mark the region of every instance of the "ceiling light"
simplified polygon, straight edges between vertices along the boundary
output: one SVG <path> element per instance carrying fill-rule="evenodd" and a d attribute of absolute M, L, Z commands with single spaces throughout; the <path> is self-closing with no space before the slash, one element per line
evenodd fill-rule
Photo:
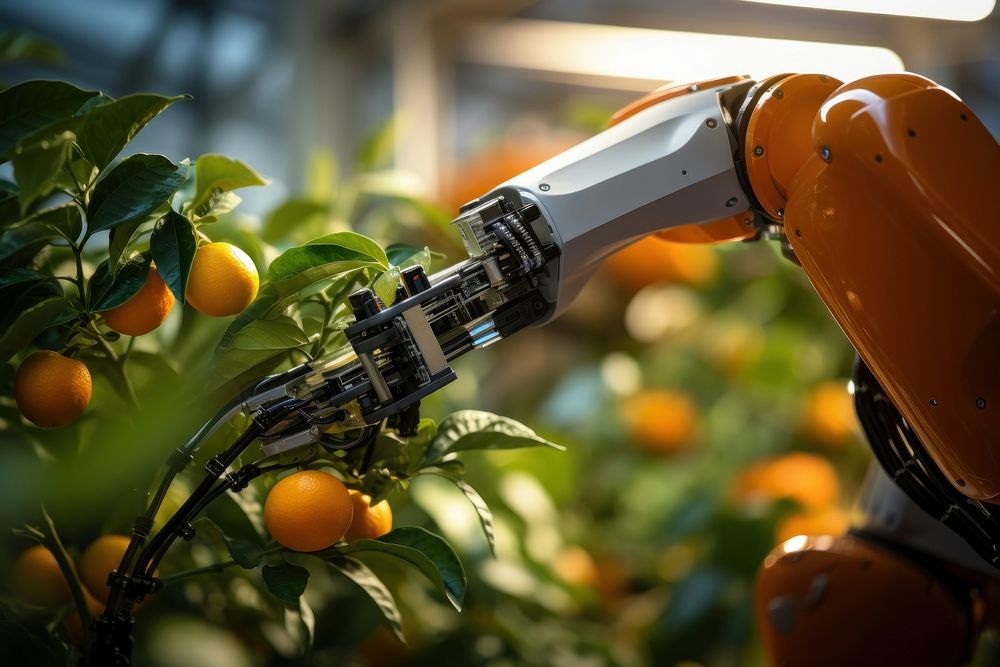
<path fill-rule="evenodd" d="M 749 2 L 819 9 L 916 17 L 960 21 L 979 21 L 989 16 L 995 7 L 995 0 L 742 0 Z"/>

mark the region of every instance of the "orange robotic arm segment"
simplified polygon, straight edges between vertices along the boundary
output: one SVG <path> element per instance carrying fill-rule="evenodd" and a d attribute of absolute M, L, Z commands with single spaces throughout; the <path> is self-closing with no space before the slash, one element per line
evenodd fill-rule
<path fill-rule="evenodd" d="M 780 545 L 767 557 L 757 582 L 756 617 L 765 647 L 774 665 L 821 667 L 840 667 L 844 665 L 900 665 L 936 667 L 961 664 L 967 655 L 974 622 L 970 598 L 943 585 L 940 578 L 898 554 L 852 535 L 815 537 L 797 536 Z"/>
<path fill-rule="evenodd" d="M 1000 462 L 994 453 L 1000 434 L 1000 290 L 995 272 L 1000 265 L 1000 226 L 984 223 L 996 217 L 988 193 L 995 188 L 1000 168 L 1000 148 L 970 110 L 948 91 L 912 74 L 871 77 L 840 88 L 823 106 L 813 128 L 814 151 L 791 185 L 785 218 L 786 235 L 809 278 L 849 338 L 955 487 L 968 496 L 983 501 L 1000 497 Z"/>

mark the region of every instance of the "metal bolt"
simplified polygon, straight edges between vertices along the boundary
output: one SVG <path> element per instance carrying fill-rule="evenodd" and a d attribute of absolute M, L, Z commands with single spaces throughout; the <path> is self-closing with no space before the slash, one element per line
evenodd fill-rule
<path fill-rule="evenodd" d="M 987 404 L 985 399 L 979 396 L 976 400 L 976 405 L 978 409 L 985 409 L 986 405 Z"/>
<path fill-rule="evenodd" d="M 825 145 L 821 147 L 820 154 L 821 158 L 825 161 L 830 162 L 832 157 L 832 153 L 829 147 Z"/>
<path fill-rule="evenodd" d="M 738 200 L 737 197 L 732 197 L 726 201 L 726 207 L 730 207 L 735 206 Z"/>
<path fill-rule="evenodd" d="M 938 406 L 938 402 L 937 399 L 932 398 L 929 402 L 932 407 L 934 407 Z"/>
<path fill-rule="evenodd" d="M 760 145 L 756 145 L 753 149 L 753 154 L 758 157 L 763 155 L 764 153 L 764 148 Z"/>
<path fill-rule="evenodd" d="M 774 97 L 778 99 L 782 99 L 784 96 L 784 91 L 780 89 L 776 89 L 774 93 Z"/>
<path fill-rule="evenodd" d="M 543 183 L 539 185 L 539 189 L 542 191 L 549 191 L 551 187 L 548 183 Z"/>
<path fill-rule="evenodd" d="M 777 215 L 779 218 L 783 218 L 785 212 L 783 208 L 779 208 L 777 211 Z"/>
<path fill-rule="evenodd" d="M 706 125 L 710 128 L 716 128 L 718 124 L 716 120 L 711 118 L 706 121 Z"/>

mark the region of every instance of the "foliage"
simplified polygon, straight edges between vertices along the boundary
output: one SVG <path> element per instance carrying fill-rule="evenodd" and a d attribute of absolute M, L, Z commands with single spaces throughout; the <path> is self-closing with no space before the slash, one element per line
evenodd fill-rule
<path fill-rule="evenodd" d="M 2 437 L 19 466 L 41 484 L 13 490 L 3 517 L 17 527 L 11 547 L 21 550 L 33 539 L 53 551 L 74 594 L 71 605 L 44 613 L 13 598 L 2 603 L 8 636 L 21 627 L 30 629 L 16 644 L 25 661 L 65 660 L 71 635 L 59 629 L 62 616 L 79 613 L 86 628 L 93 613 L 72 563 L 89 540 L 100 532 L 128 533 L 128 522 L 144 502 L 132 489 L 148 484 L 154 466 L 199 422 L 207 406 L 232 399 L 251 381 L 298 361 L 337 357 L 347 345 L 342 330 L 353 319 L 346 297 L 358 287 L 369 286 L 388 304 L 394 299 L 401 268 L 418 263 L 428 269 L 441 256 L 422 246 L 381 244 L 347 228 L 295 243 L 287 233 L 301 228 L 281 222 L 298 204 L 283 204 L 269 220 L 268 239 L 285 247 L 282 252 L 254 240 L 251 228 L 234 213 L 240 201 L 234 190 L 268 183 L 255 170 L 235 158 L 213 154 L 176 162 L 163 155 L 121 154 L 146 124 L 186 96 L 133 95 L 115 99 L 59 81 L 27 81 L 0 92 L 0 151 L 11 164 L 14 182 L 3 181 L 0 221 L 0 299 L 4 303 L 0 340 L 4 367 L 2 396 L 12 396 L 13 369 L 36 346 L 82 360 L 98 376 L 95 398 L 83 420 L 61 431 L 41 431 L 20 418 L 8 397 L 3 399 Z M 297 643 L 296 653 L 307 652 L 315 637 L 312 608 L 303 594 L 338 580 L 363 590 L 400 640 L 406 637 L 392 587 L 365 562 L 372 555 L 400 563 L 425 577 L 459 611 L 468 590 L 465 569 L 448 541 L 422 527 L 401 525 L 382 537 L 339 544 L 316 554 L 298 554 L 267 540 L 260 502 L 287 464 L 258 479 L 241 494 L 232 493 L 195 521 L 196 541 L 189 549 L 174 549 L 160 567 L 168 598 L 193 576 L 224 573 L 261 591 L 260 603 L 233 613 L 255 615 L 262 631 L 277 619 L 286 627 L 273 648 L 280 653 L 289 638 Z M 347 450 L 309 461 L 379 499 L 402 494 L 418 476 L 434 475 L 450 480 L 472 501 L 491 549 L 494 536 L 489 506 L 464 478 L 459 452 L 554 445 L 513 420 L 476 410 L 452 413 L 440 426 L 426 417 L 412 437 L 380 432 L 371 451 Z M 103 322 L 102 314 L 134 298 L 154 265 L 179 304 L 184 304 L 186 284 L 197 248 L 213 239 L 236 239 L 258 259 L 270 257 L 260 295 L 243 313 L 219 326 L 188 307 L 177 308 L 170 323 L 142 337 L 122 337 Z M 175 479 L 163 515 L 174 511 L 198 479 L 196 468 Z M 207 453 L 233 436 L 235 423 L 202 449 Z M 383 180 L 378 197 L 408 204 L 405 196 L 394 197 Z M 73 495 L 88 487 L 98 487 L 85 505 Z M 102 527 L 103 508 L 118 507 Z M 231 567 L 246 570 L 247 576 L 229 574 Z M 129 443 L 140 432 L 147 443 Z"/>

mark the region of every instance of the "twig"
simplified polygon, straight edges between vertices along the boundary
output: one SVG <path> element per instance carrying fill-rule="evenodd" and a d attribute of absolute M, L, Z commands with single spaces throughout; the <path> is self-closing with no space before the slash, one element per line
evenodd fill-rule
<path fill-rule="evenodd" d="M 59 536 L 52 519 L 43 505 L 41 509 L 46 526 L 46 532 L 44 538 L 44 543 L 54 556 L 61 571 L 67 582 L 84 630 L 84 655 L 89 654 L 89 629 L 91 625 L 92 619 L 78 574 L 72 564 Z"/>
<path fill-rule="evenodd" d="M 220 562 L 201 567 L 188 570 L 184 570 L 161 578 L 164 586 L 172 584 L 185 579 L 203 574 L 220 573 L 226 569 L 238 564 L 236 560 L 229 560 Z M 271 547 L 262 551 L 260 555 L 264 556 L 282 552 L 286 549 L 279 544 Z"/>

